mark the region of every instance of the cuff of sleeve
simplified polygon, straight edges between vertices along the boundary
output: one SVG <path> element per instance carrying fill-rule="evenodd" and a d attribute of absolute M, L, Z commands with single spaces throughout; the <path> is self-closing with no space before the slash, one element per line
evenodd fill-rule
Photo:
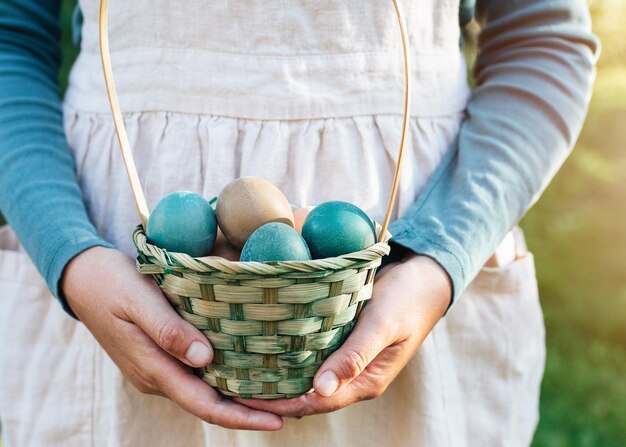
<path fill-rule="evenodd" d="M 463 255 L 454 251 L 446 241 L 428 234 L 416 231 L 411 224 L 401 218 L 390 225 L 390 231 L 393 235 L 392 242 L 409 249 L 418 254 L 428 256 L 438 263 L 447 273 L 450 278 L 452 285 L 452 295 L 449 307 L 454 303 L 466 287 L 466 278 L 464 264 L 461 259 Z"/>
<path fill-rule="evenodd" d="M 76 242 L 66 243 L 59 248 L 54 255 L 45 277 L 46 282 L 51 292 L 58 300 L 65 312 L 73 318 L 79 320 L 69 306 L 60 286 L 61 279 L 65 268 L 70 261 L 76 256 L 89 248 L 97 246 L 101 246 L 113 249 L 113 245 L 100 238 L 92 236 L 90 238 Z"/>

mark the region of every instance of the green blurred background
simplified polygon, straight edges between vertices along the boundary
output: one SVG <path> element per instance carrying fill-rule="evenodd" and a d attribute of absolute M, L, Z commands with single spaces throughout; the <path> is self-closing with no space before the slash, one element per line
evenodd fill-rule
<path fill-rule="evenodd" d="M 598 68 L 598 76 L 588 118 L 576 148 L 544 195 L 521 222 L 530 248 L 535 254 L 541 294 L 546 321 L 548 355 L 541 400 L 541 419 L 533 445 L 539 447 L 621 447 L 626 445 L 626 152 L 626 5 L 623 0 L 589 0 L 594 22 L 594 29 L 603 41 L 603 51 Z M 60 78 L 61 86 L 65 85 L 68 70 L 75 55 L 69 36 L 69 23 L 74 0 L 64 0 L 62 15 L 64 27 L 64 65 Z M 469 27 L 468 41 L 475 37 Z"/>
<path fill-rule="evenodd" d="M 535 253 L 542 303 L 546 319 L 548 355 L 541 400 L 541 418 L 534 445 L 556 447 L 593 446 L 611 447 L 626 446 L 626 30 L 626 3 L 622 0 L 597 0 L 589 2 L 594 21 L 594 31 L 602 39 L 603 51 L 599 61 L 597 80 L 587 120 L 575 150 L 546 192 L 522 222 L 530 248 Z"/>

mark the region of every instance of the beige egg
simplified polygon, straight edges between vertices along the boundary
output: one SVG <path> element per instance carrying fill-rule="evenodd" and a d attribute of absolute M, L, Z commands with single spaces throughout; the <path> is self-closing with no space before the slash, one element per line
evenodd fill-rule
<path fill-rule="evenodd" d="M 250 235 L 259 227 L 270 222 L 281 222 L 294 227 L 294 218 L 292 209 L 286 197 L 278 188 L 266 180 L 254 177 L 243 177 L 233 181 L 224 187 L 219 196 L 216 207 L 217 220 L 220 228 L 230 243 L 236 247 L 241 249 Z"/>
<path fill-rule="evenodd" d="M 307 207 L 298 208 L 293 211 L 294 217 L 294 226 L 298 233 L 302 234 L 302 227 L 306 219 L 309 214 L 314 208 L 314 206 L 305 206 Z"/>

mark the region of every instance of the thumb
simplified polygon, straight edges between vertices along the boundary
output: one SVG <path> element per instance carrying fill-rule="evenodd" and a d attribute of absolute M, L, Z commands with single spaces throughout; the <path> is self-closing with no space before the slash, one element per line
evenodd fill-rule
<path fill-rule="evenodd" d="M 387 336 L 388 332 L 382 324 L 375 322 L 364 312 L 360 317 L 355 328 L 341 347 L 324 362 L 316 374 L 314 381 L 314 389 L 324 397 L 330 397 L 338 390 L 357 378 L 376 357 L 390 344 Z"/>
<path fill-rule="evenodd" d="M 193 367 L 200 367 L 205 366 L 211 362 L 213 357 L 213 350 L 209 342 L 202 332 L 180 317 L 166 300 L 159 289 L 155 287 L 155 294 L 149 294 L 150 299 L 134 306 L 132 314 L 133 322 L 143 330 L 158 346 L 184 363 Z"/>

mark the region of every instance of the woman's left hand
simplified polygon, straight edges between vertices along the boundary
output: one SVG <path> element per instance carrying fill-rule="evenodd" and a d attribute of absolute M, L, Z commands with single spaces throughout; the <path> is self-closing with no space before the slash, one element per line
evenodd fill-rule
<path fill-rule="evenodd" d="M 325 361 L 314 378 L 315 392 L 291 399 L 268 400 L 246 399 L 235 399 L 239 402 L 253 408 L 271 412 L 282 416 L 293 417 L 332 412 L 354 403 L 379 397 L 407 364 L 418 348 L 448 307 L 452 291 L 448 275 L 437 263 L 428 257 L 412 254 L 402 262 L 388 265 L 377 275 L 372 298 L 363 310 L 353 331 L 342 346 Z"/>

